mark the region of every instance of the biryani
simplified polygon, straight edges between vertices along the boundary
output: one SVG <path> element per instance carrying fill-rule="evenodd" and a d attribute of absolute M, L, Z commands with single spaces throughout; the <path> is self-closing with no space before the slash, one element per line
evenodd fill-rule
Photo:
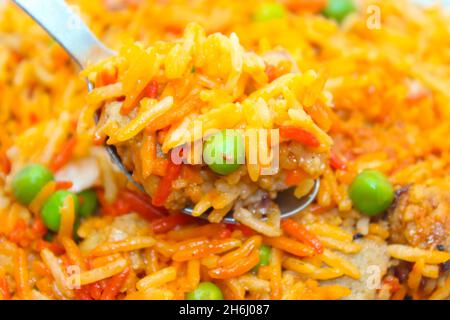
<path fill-rule="evenodd" d="M 234 210 L 236 219 L 268 236 L 281 236 L 279 207 L 272 201 L 279 191 L 295 186 L 295 195 L 300 198 L 310 192 L 316 179 L 324 172 L 326 161 L 329 157 L 331 139 L 325 132 L 329 130 L 331 101 L 329 92 L 323 91 L 325 81 L 312 70 L 300 73 L 291 55 L 280 50 L 270 51 L 261 57 L 252 52 L 245 52 L 234 32 L 228 37 L 218 33 L 206 36 L 203 28 L 195 24 L 188 24 L 181 40 L 170 42 L 158 42 L 152 47 L 144 49 L 137 43 L 122 48 L 119 54 L 90 67 L 83 72 L 95 87 L 88 95 L 88 107 L 92 110 L 101 109 L 95 137 L 106 137 L 106 144 L 116 146 L 124 164 L 152 198 L 152 204 L 174 210 L 193 205 L 193 216 L 199 216 L 211 209 L 208 218 L 210 222 L 218 223 L 229 211 Z M 270 79 L 266 72 L 268 64 L 274 69 Z M 259 221 L 263 215 L 268 217 L 267 224 Z M 93 118 L 94 114 L 86 112 L 85 116 Z M 253 219 L 243 218 L 253 215 Z"/>
<path fill-rule="evenodd" d="M 299 300 L 326 299 L 448 299 L 450 294 L 449 260 L 450 204 L 450 66 L 450 18 L 448 10 L 436 4 L 426 7 L 407 1 L 302 1 L 144 1 L 79 0 L 69 1 L 91 29 L 118 54 L 89 66 L 80 72 L 63 49 L 18 8 L 8 3 L 0 6 L 0 131 L 0 299 L 84 299 L 88 300 L 143 299 L 276 299 Z M 305 210 L 288 219 L 281 219 L 276 199 L 278 192 L 289 189 L 301 200 L 320 181 L 317 199 Z M 104 146 L 114 147 L 137 185 L 130 182 L 112 162 Z M 222 221 L 232 211 L 237 224 Z M 193 216 L 182 214 L 181 209 L 192 208 Z M 86 77 L 94 86 L 88 93 Z M 206 213 L 208 220 L 198 218 Z"/>

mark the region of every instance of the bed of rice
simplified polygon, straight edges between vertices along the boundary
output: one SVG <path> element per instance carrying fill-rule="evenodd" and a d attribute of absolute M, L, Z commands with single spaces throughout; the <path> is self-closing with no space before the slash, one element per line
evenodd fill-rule
<path fill-rule="evenodd" d="M 440 7 L 420 8 L 406 1 L 360 1 L 359 13 L 351 16 L 341 25 L 305 9 L 301 1 L 282 1 L 290 9 L 287 17 L 267 22 L 255 22 L 250 18 L 261 1 L 178 1 L 172 4 L 159 1 L 122 1 L 80 0 L 73 1 L 90 27 L 112 48 L 118 50 L 138 39 L 145 48 L 161 40 L 171 41 L 182 37 L 185 27 L 193 21 L 210 33 L 219 32 L 229 36 L 234 32 L 244 49 L 260 56 L 285 49 L 296 63 L 300 75 L 314 75 L 326 82 L 319 90 L 332 93 L 333 109 L 325 118 L 319 110 L 307 110 L 320 128 L 325 128 L 333 140 L 330 160 L 324 163 L 319 194 L 314 204 L 295 218 L 317 245 L 293 237 L 283 228 L 282 235 L 268 236 L 245 227 L 203 222 L 172 212 L 153 208 L 148 197 L 138 192 L 110 163 L 92 121 L 92 95 L 88 95 L 85 82 L 66 54 L 31 19 L 10 4 L 0 8 L 0 163 L 1 167 L 0 210 L 0 297 L 4 299 L 182 299 L 202 281 L 214 281 L 227 299 L 448 299 L 450 292 L 449 264 L 450 196 L 450 51 L 450 17 Z M 69 200 L 62 212 L 61 228 L 53 240 L 48 239 L 39 212 L 45 199 L 58 188 L 64 187 L 64 182 L 70 182 L 73 188 L 95 187 L 101 204 L 97 215 L 83 221 L 78 231 L 78 240 L 72 237 L 74 209 Z M 396 202 L 386 216 L 370 219 L 353 210 L 346 190 L 356 174 L 366 168 L 374 168 L 386 174 L 397 190 Z M 46 185 L 28 207 L 21 206 L 10 195 L 11 176 L 28 163 L 41 163 L 55 169 L 58 182 Z M 262 242 L 273 247 L 269 264 L 252 273 Z M 380 29 L 368 28 L 370 5 L 376 5 L 381 13 Z M 60 164 L 61 154 L 65 154 L 66 161 Z M 284 72 L 274 77 L 282 80 Z"/>

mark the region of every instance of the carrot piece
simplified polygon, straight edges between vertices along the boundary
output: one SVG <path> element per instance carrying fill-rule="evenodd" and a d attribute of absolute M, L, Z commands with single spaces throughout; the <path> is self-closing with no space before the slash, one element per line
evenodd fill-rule
<path fill-rule="evenodd" d="M 346 170 L 347 168 L 347 166 L 343 158 L 338 155 L 337 153 L 333 152 L 331 153 L 330 162 L 330 166 L 335 170 Z"/>
<path fill-rule="evenodd" d="M 11 295 L 9 290 L 9 286 L 6 278 L 5 275 L 1 275 L 0 278 L 0 300 L 9 300 L 11 299 Z"/>
<path fill-rule="evenodd" d="M 29 116 L 29 120 L 31 125 L 32 125 L 36 124 L 39 120 L 37 116 L 34 112 L 31 112 Z"/>
<path fill-rule="evenodd" d="M 74 184 L 70 181 L 57 181 L 56 184 L 56 190 L 65 190 L 70 189 L 73 185 Z"/>
<path fill-rule="evenodd" d="M 123 106 L 122 105 L 121 113 L 125 115 L 129 113 L 139 102 L 139 101 L 145 97 L 151 98 L 153 99 L 157 98 L 159 86 L 157 81 L 155 80 L 151 80 L 136 97 L 130 95 L 126 97 Z"/>
<path fill-rule="evenodd" d="M 165 32 L 174 34 L 175 35 L 179 35 L 183 32 L 183 28 L 179 26 L 173 25 L 168 25 L 164 27 Z"/>
<path fill-rule="evenodd" d="M 291 126 L 284 126 L 279 128 L 280 137 L 286 139 L 290 139 L 301 143 L 308 147 L 316 148 L 320 146 L 320 143 L 318 139 L 311 133 L 303 129 L 297 127 Z"/>
<path fill-rule="evenodd" d="M 211 278 L 218 279 L 228 279 L 236 277 L 246 273 L 256 266 L 259 262 L 259 254 L 258 250 L 254 250 L 248 257 L 236 261 L 230 265 L 216 268 L 209 271 L 208 273 Z"/>
<path fill-rule="evenodd" d="M 40 218 L 36 218 L 30 227 L 24 220 L 20 218 L 15 224 L 13 230 L 9 233 L 8 238 L 11 242 L 13 242 L 22 246 L 27 246 L 30 242 L 43 236 L 44 236 L 47 231 L 47 229 Z"/>
<path fill-rule="evenodd" d="M 314 235 L 309 232 L 304 226 L 297 222 L 292 219 L 285 219 L 287 220 L 282 220 L 281 225 L 282 229 L 289 235 L 313 248 L 317 254 L 323 254 L 323 245 L 319 239 Z"/>
<path fill-rule="evenodd" d="M 276 248 L 287 252 L 292 254 L 296 256 L 302 257 L 313 256 L 315 252 L 312 248 L 301 243 L 295 240 L 282 236 L 278 237 L 270 238 L 264 238 L 264 242 Z"/>
<path fill-rule="evenodd" d="M 327 4 L 327 0 L 286 0 L 284 1 L 288 9 L 291 10 L 295 12 L 308 12 L 315 13 L 319 12 L 325 8 Z"/>
<path fill-rule="evenodd" d="M 40 217 L 36 217 L 33 222 L 31 226 L 31 230 L 33 234 L 36 238 L 40 238 L 44 236 L 47 232 L 47 229 L 43 221 Z"/>
<path fill-rule="evenodd" d="M 326 132 L 328 132 L 330 129 L 332 125 L 332 121 L 330 113 L 332 112 L 326 107 L 318 105 L 311 105 L 313 106 L 305 107 L 305 110 L 307 113 L 320 128 Z"/>
<path fill-rule="evenodd" d="M 172 189 L 172 182 L 177 179 L 181 171 L 181 165 L 177 165 L 172 162 L 169 159 L 166 175 L 162 177 L 162 178 L 154 195 L 153 194 L 152 204 L 158 207 L 163 206 L 170 194 Z"/>
<path fill-rule="evenodd" d="M 118 73 L 116 68 L 114 68 L 114 72 L 111 72 L 111 70 L 106 70 L 102 71 L 97 75 L 96 80 L 96 87 L 100 87 L 105 86 L 116 83 L 117 81 Z"/>
<path fill-rule="evenodd" d="M 105 143 L 106 138 L 106 134 L 102 133 L 96 132 L 93 137 L 93 144 L 99 146 L 104 145 Z"/>
<path fill-rule="evenodd" d="M 74 119 L 70 119 L 70 126 L 72 130 L 72 131 L 76 131 L 76 130 L 78 126 L 78 119 L 76 118 L 72 118 Z"/>
<path fill-rule="evenodd" d="M 152 222 L 151 228 L 155 234 L 164 233 L 166 233 L 173 229 L 177 226 L 180 225 L 184 225 L 191 222 L 195 221 L 195 218 L 189 216 L 181 213 L 177 213 L 170 215 L 157 219 Z"/>
<path fill-rule="evenodd" d="M 54 156 L 50 164 L 50 168 L 53 172 L 57 171 L 65 165 L 69 161 L 73 154 L 74 149 L 76 145 L 77 141 L 75 137 L 71 138 L 70 138 L 62 148 L 60 152 Z"/>
<path fill-rule="evenodd" d="M 20 218 L 15 224 L 13 229 L 8 236 L 9 241 L 13 242 L 20 245 L 26 245 L 28 241 L 27 232 L 28 227 L 27 224 L 24 219 Z"/>
<path fill-rule="evenodd" d="M 177 122 L 185 117 L 200 106 L 202 102 L 199 97 L 193 96 L 189 96 L 184 100 L 179 105 L 173 112 L 167 113 L 158 117 L 146 128 L 146 132 L 155 132 L 161 129 L 168 127 L 173 124 Z"/>
<path fill-rule="evenodd" d="M 124 284 L 128 276 L 129 272 L 129 268 L 126 268 L 125 270 L 107 280 L 105 288 L 100 298 L 100 300 L 114 300 L 120 292 L 120 291 Z"/>
<path fill-rule="evenodd" d="M 151 80 L 147 86 L 145 87 L 143 95 L 146 97 L 154 99 L 157 98 L 158 94 L 159 85 L 157 81 L 155 80 Z"/>
<path fill-rule="evenodd" d="M 9 174 L 11 170 L 11 163 L 5 152 L 0 152 L 0 171 L 4 173 L 5 174 Z"/>
<path fill-rule="evenodd" d="M 294 186 L 300 184 L 307 176 L 307 175 L 303 170 L 299 169 L 295 169 L 295 170 L 288 171 L 286 175 L 285 182 L 286 186 L 291 187 L 289 186 Z"/>
<path fill-rule="evenodd" d="M 55 242 L 49 242 L 42 239 L 40 239 L 37 241 L 36 250 L 39 252 L 43 250 L 44 249 L 48 249 L 54 253 L 56 255 L 60 255 L 65 252 L 65 250 L 62 246 Z"/>

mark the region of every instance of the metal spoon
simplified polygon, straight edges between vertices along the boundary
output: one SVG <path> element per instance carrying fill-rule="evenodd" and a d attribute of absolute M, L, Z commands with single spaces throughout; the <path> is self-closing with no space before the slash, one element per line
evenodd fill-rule
<path fill-rule="evenodd" d="M 44 29 L 56 41 L 61 45 L 78 65 L 83 69 L 89 65 L 115 54 L 116 53 L 100 42 L 79 17 L 65 1 L 61 0 L 12 0 Z M 308 207 L 314 200 L 318 192 L 320 182 L 317 179 L 312 190 L 308 195 L 298 200 L 293 194 L 291 189 L 279 192 L 276 201 L 281 211 L 281 218 L 284 219 L 296 214 Z M 144 188 L 138 182 L 133 179 L 132 174 L 125 168 L 115 147 L 107 145 L 106 148 L 112 160 L 133 184 L 142 191 L 145 192 Z M 236 223 L 231 211 L 223 220 L 228 223 Z M 187 207 L 182 210 L 185 214 L 192 215 L 192 208 Z M 92 83 L 88 83 L 88 90 L 91 91 L 93 87 Z M 203 214 L 200 218 L 207 218 L 207 214 Z"/>

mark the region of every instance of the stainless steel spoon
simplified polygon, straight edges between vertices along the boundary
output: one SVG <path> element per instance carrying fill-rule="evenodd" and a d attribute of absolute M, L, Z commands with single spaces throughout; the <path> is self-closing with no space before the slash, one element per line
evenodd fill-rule
<path fill-rule="evenodd" d="M 22 9 L 44 29 L 45 29 L 50 36 L 61 45 L 78 65 L 83 69 L 89 65 L 115 54 L 116 53 L 100 42 L 73 10 L 73 8 L 66 4 L 64 0 L 12 0 Z M 308 195 L 298 200 L 293 194 L 291 189 L 286 190 L 278 194 L 276 201 L 280 208 L 282 219 L 287 218 L 296 214 L 303 210 L 313 202 L 318 192 L 320 183 L 317 179 L 312 190 Z M 106 148 L 112 160 L 134 185 L 144 192 L 144 188 L 132 178 L 132 173 L 127 170 L 123 164 L 114 146 L 107 145 Z M 236 223 L 231 212 L 223 220 L 228 223 Z M 185 214 L 192 215 L 192 208 L 188 207 L 182 210 Z M 91 83 L 88 83 L 88 89 L 90 92 L 93 88 Z M 207 218 L 207 214 L 201 216 L 201 218 Z"/>

